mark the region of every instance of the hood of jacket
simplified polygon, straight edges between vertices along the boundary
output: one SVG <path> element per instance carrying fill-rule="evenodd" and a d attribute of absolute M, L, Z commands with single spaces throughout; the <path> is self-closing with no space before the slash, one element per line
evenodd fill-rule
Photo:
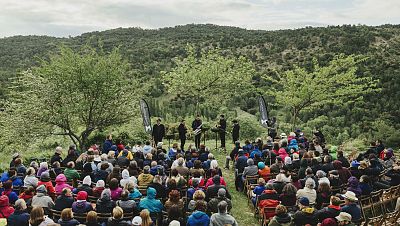
<path fill-rule="evenodd" d="M 1 195 L 0 198 L 0 207 L 4 207 L 9 206 L 9 198 L 5 195 Z"/>
<path fill-rule="evenodd" d="M 285 213 L 283 214 L 277 214 L 275 219 L 276 219 L 277 222 L 281 224 L 283 224 L 291 222 L 291 218 L 289 214 Z"/>
<path fill-rule="evenodd" d="M 205 213 L 201 211 L 195 211 L 192 215 L 195 220 L 198 221 L 208 221 L 208 215 Z"/>
<path fill-rule="evenodd" d="M 56 184 L 60 185 L 65 183 L 67 180 L 66 176 L 63 174 L 59 174 L 56 178 Z"/>
<path fill-rule="evenodd" d="M 147 189 L 147 198 L 150 199 L 155 199 L 156 195 L 156 190 L 154 188 L 150 187 Z"/>
<path fill-rule="evenodd" d="M 353 176 L 349 178 L 348 181 L 348 185 L 351 187 L 357 188 L 359 186 L 359 182 L 357 178 Z"/>
<path fill-rule="evenodd" d="M 333 163 L 334 168 L 337 170 L 343 169 L 342 168 L 342 164 L 339 160 L 335 160 Z"/>
<path fill-rule="evenodd" d="M 122 179 L 129 179 L 130 175 L 129 176 L 129 171 L 126 169 L 125 168 L 122 172 Z"/>

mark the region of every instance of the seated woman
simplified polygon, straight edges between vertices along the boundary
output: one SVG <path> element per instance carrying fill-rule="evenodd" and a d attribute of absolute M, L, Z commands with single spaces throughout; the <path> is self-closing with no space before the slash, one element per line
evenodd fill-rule
<path fill-rule="evenodd" d="M 265 184 L 266 184 L 264 179 L 263 178 L 259 178 L 258 180 L 258 184 L 253 190 L 252 201 L 254 206 L 256 203 L 257 197 L 261 195 L 266 188 L 265 189 Z"/>
<path fill-rule="evenodd" d="M 190 178 L 188 183 L 190 187 L 191 186 L 193 185 L 193 180 L 197 180 L 198 181 L 198 185 L 199 187 L 203 187 L 204 189 L 205 185 L 205 181 L 204 179 L 198 171 L 196 171 L 192 174 L 192 178 Z"/>
<path fill-rule="evenodd" d="M 177 205 L 173 205 L 169 208 L 167 218 L 164 218 L 163 220 L 163 224 L 161 225 L 170 225 L 171 222 L 174 221 L 174 220 L 179 222 L 181 226 L 182 225 L 185 225 L 186 221 L 185 223 L 182 212 L 182 208 L 181 210 Z"/>
<path fill-rule="evenodd" d="M 289 225 L 293 225 L 293 220 L 289 214 L 288 213 L 287 208 L 283 205 L 278 205 L 275 210 L 275 215 L 270 221 L 268 225 L 271 226 Z"/>
<path fill-rule="evenodd" d="M 210 169 L 210 176 L 211 176 L 207 181 L 207 182 L 205 186 L 206 189 L 210 186 L 214 184 L 213 179 L 214 176 L 219 175 L 220 175 L 217 170 L 213 169 Z M 227 185 L 223 177 L 221 175 L 220 177 L 220 184 L 226 187 Z"/>
<path fill-rule="evenodd" d="M 86 192 L 84 191 L 79 191 L 76 198 L 77 200 L 72 205 L 72 211 L 76 213 L 86 213 L 93 210 L 92 206 L 90 202 L 87 202 L 87 196 L 88 196 Z"/>
<path fill-rule="evenodd" d="M 147 196 L 140 201 L 139 206 L 140 210 L 147 209 L 151 212 L 149 213 L 160 213 L 164 208 L 160 200 L 156 199 L 155 200 L 156 194 L 156 190 L 153 188 L 149 187 L 148 189 L 147 187 Z"/>
<path fill-rule="evenodd" d="M 329 185 L 327 183 L 323 182 L 319 184 L 317 192 L 316 207 L 317 209 L 321 209 L 325 203 L 326 206 L 327 205 L 329 204 L 331 195 L 332 195 L 331 189 Z"/>
<path fill-rule="evenodd" d="M 132 183 L 134 182 L 128 182 L 130 183 L 126 184 L 125 189 L 128 190 L 129 194 L 128 193 L 128 198 L 132 200 L 137 199 L 142 197 L 142 196 L 141 192 L 137 189 L 137 184 Z"/>
<path fill-rule="evenodd" d="M 95 211 L 91 211 L 87 213 L 87 215 L 85 225 L 88 226 L 101 226 L 99 222 L 97 220 L 97 213 Z"/>
<path fill-rule="evenodd" d="M 56 178 L 55 182 L 56 182 L 55 190 L 56 194 L 56 195 L 60 195 L 63 189 L 66 188 L 73 189 L 73 187 L 65 182 L 67 182 L 67 179 L 64 174 L 59 174 Z"/>
<path fill-rule="evenodd" d="M 111 192 L 111 196 L 112 200 L 116 201 L 117 200 L 120 198 L 122 192 L 122 188 L 119 187 L 119 184 L 118 179 L 114 178 L 109 182 L 109 187 Z"/>
<path fill-rule="evenodd" d="M 101 195 L 101 194 L 105 188 L 105 184 L 103 180 L 99 180 L 96 182 L 96 186 L 92 189 L 92 195 L 95 197 L 100 197 Z"/>
<path fill-rule="evenodd" d="M 297 189 L 293 184 L 289 183 L 283 187 L 282 192 L 279 196 L 279 200 L 280 200 L 282 205 L 287 206 L 295 206 L 297 201 L 296 195 L 297 191 Z"/>
<path fill-rule="evenodd" d="M 128 221 L 125 221 L 123 218 L 123 213 L 124 213 L 122 208 L 117 206 L 112 211 L 112 217 L 109 218 L 107 224 L 107 226 L 129 226 L 132 224 Z"/>
<path fill-rule="evenodd" d="M 73 218 L 73 213 L 71 208 L 65 208 L 67 209 L 63 209 L 61 213 L 61 217 L 58 221 L 58 225 L 59 224 L 62 226 L 73 226 L 81 224 L 77 221 L 77 220 Z"/>
<path fill-rule="evenodd" d="M 111 213 L 113 209 L 116 205 L 114 201 L 111 198 L 111 193 L 110 189 L 105 189 L 102 193 L 100 197 L 101 198 L 97 200 L 96 205 L 96 212 L 99 213 Z"/>
<path fill-rule="evenodd" d="M 32 186 L 34 188 L 36 188 L 38 183 L 38 179 L 35 174 L 36 174 L 36 172 L 34 168 L 33 167 L 29 167 L 26 173 L 26 175 L 24 179 L 24 185 L 25 187 Z"/>
<path fill-rule="evenodd" d="M 29 225 L 32 226 L 45 226 L 50 224 L 54 224 L 54 221 L 46 216 L 42 207 L 34 207 L 31 212 L 30 214 Z"/>
<path fill-rule="evenodd" d="M 172 205 L 176 205 L 180 208 L 179 209 L 183 210 L 184 206 L 184 202 L 183 201 L 180 197 L 180 192 L 177 190 L 172 190 L 169 194 L 169 198 L 165 203 L 165 205 L 164 205 L 167 212 L 168 212 Z"/>
<path fill-rule="evenodd" d="M 74 203 L 74 198 L 73 198 L 71 190 L 68 188 L 64 188 L 60 195 L 59 195 L 55 201 L 55 205 L 54 209 L 60 211 L 61 211 L 66 208 L 71 208 L 73 203 Z"/>
<path fill-rule="evenodd" d="M 19 198 L 25 200 L 26 204 L 29 206 L 31 205 L 32 199 L 35 193 L 35 191 L 34 187 L 30 186 L 26 188 L 25 191 L 22 192 L 19 196 Z"/>

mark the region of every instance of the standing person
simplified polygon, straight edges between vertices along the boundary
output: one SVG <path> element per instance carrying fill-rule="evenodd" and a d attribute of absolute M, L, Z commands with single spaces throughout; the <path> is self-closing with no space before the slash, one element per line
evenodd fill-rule
<path fill-rule="evenodd" d="M 102 153 L 108 154 L 108 153 L 111 149 L 112 144 L 113 146 L 112 139 L 112 135 L 110 135 L 112 134 L 108 135 L 104 143 L 103 144 Z"/>
<path fill-rule="evenodd" d="M 179 137 L 181 145 L 180 144 L 181 151 L 184 151 L 184 147 L 186 139 L 187 128 L 185 124 L 185 120 L 183 119 L 178 127 Z"/>
<path fill-rule="evenodd" d="M 268 136 L 269 136 L 274 140 L 276 138 L 277 134 L 277 126 L 278 128 L 276 117 L 272 117 L 270 122 L 268 124 Z"/>
<path fill-rule="evenodd" d="M 233 123 L 232 135 L 233 143 L 236 143 L 234 142 L 239 141 L 239 137 L 240 131 L 239 133 L 240 129 L 240 126 L 238 122 L 239 121 L 235 119 L 235 120 L 232 121 Z"/>
<path fill-rule="evenodd" d="M 225 142 L 226 126 L 227 128 L 225 116 L 222 114 L 221 113 L 220 118 L 217 128 L 218 126 L 219 132 L 221 143 L 221 148 L 225 149 Z"/>
<path fill-rule="evenodd" d="M 195 130 L 195 146 L 198 150 L 200 148 L 201 134 L 202 121 L 200 117 L 200 115 L 197 115 L 195 120 L 192 123 L 192 128 L 194 132 Z"/>
<path fill-rule="evenodd" d="M 160 142 L 162 142 L 162 140 L 165 135 L 165 128 L 163 124 L 161 124 L 161 120 L 162 119 L 158 118 L 155 125 L 153 126 L 152 137 L 153 135 L 154 144 L 156 145 Z"/>

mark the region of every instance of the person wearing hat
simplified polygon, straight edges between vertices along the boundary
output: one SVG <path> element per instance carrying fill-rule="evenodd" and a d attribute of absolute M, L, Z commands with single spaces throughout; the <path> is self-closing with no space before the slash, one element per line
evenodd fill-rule
<path fill-rule="evenodd" d="M 14 163 L 15 159 L 16 159 L 20 157 L 20 154 L 17 152 L 12 155 L 12 159 L 10 163 L 10 168 L 15 167 L 15 161 Z"/>
<path fill-rule="evenodd" d="M 233 143 L 234 143 L 239 140 L 240 134 L 240 126 L 238 120 L 234 119 L 232 122 L 233 124 L 232 133 L 232 137 Z"/>
<path fill-rule="evenodd" d="M 34 207 L 41 207 L 51 209 L 54 207 L 54 203 L 52 199 L 52 198 L 47 195 L 47 191 L 45 185 L 39 185 L 36 189 L 36 194 L 37 195 L 33 196 L 31 206 Z"/>
<path fill-rule="evenodd" d="M 43 172 L 40 177 L 40 179 L 38 183 L 38 186 L 43 185 L 46 187 L 47 192 L 50 197 L 54 198 L 56 193 L 55 188 L 52 183 L 51 180 L 50 176 L 48 172 Z"/>
<path fill-rule="evenodd" d="M 352 222 L 352 215 L 348 213 L 344 212 L 341 212 L 336 218 L 337 221 L 339 226 L 354 226 L 354 224 Z"/>
<path fill-rule="evenodd" d="M 361 218 L 361 212 L 360 208 L 357 204 L 358 199 L 355 194 L 355 193 L 351 191 L 347 191 L 342 197 L 343 197 L 345 201 L 345 204 L 342 208 L 341 206 L 341 211 L 344 212 L 349 213 L 352 217 L 355 222 Z"/>
<path fill-rule="evenodd" d="M 292 216 L 295 225 L 306 225 L 308 224 L 313 225 L 317 225 L 318 223 L 317 213 L 313 207 L 310 207 L 310 203 L 308 198 L 306 197 L 300 197 L 298 201 L 299 210 L 295 212 L 296 213 Z"/>
<path fill-rule="evenodd" d="M 135 226 L 140 226 L 142 224 L 142 220 L 140 216 L 135 216 L 132 221 L 132 225 Z"/>
<path fill-rule="evenodd" d="M 159 144 L 157 143 L 162 142 L 162 140 L 165 135 L 165 127 L 162 123 L 161 125 L 161 118 L 158 118 L 156 122 L 157 123 L 153 125 L 152 135 L 154 142 L 154 144 Z"/>
<path fill-rule="evenodd" d="M 87 199 L 88 195 L 86 191 L 79 191 L 76 197 L 77 200 L 72 204 L 72 209 L 74 213 L 86 213 L 93 210 L 93 208 L 90 202 L 87 202 Z"/>

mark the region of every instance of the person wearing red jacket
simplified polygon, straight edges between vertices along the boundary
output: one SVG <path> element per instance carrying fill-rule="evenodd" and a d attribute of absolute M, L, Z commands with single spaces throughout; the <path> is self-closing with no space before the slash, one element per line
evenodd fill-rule
<path fill-rule="evenodd" d="M 4 195 L 1 195 L 0 198 L 0 218 L 9 218 L 10 215 L 14 213 L 14 208 L 11 206 L 10 205 L 8 197 Z"/>

